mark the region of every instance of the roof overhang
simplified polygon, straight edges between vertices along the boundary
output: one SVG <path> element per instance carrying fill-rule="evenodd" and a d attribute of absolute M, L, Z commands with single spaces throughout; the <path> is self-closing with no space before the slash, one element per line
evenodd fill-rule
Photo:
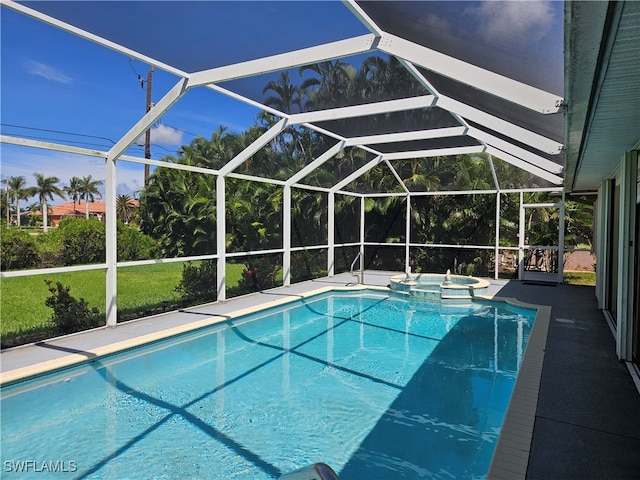
<path fill-rule="evenodd" d="M 640 137 L 640 25 L 640 2 L 575 2 L 566 2 L 565 12 L 565 96 L 567 104 L 565 142 L 565 188 L 570 192 L 595 191 L 602 181 L 612 175 L 625 151 L 636 148 Z"/>

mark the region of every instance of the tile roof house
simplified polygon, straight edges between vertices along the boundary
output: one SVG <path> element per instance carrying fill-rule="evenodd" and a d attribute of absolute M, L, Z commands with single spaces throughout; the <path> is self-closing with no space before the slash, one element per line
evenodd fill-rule
<path fill-rule="evenodd" d="M 57 226 L 63 218 L 74 217 L 84 218 L 86 214 L 86 208 L 87 206 L 85 202 L 78 201 L 76 202 L 71 201 L 49 207 L 48 218 L 51 226 Z M 89 214 L 90 218 L 96 218 L 101 221 L 103 220 L 106 209 L 105 202 L 89 202 L 88 205 Z M 37 212 L 37 214 L 41 214 L 41 212 Z"/>

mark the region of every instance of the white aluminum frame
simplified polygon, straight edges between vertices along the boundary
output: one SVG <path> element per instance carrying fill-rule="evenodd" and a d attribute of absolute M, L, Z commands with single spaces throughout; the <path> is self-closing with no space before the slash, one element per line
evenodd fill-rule
<path fill-rule="evenodd" d="M 562 98 L 389 34 L 380 29 L 353 0 L 345 1 L 346 6 L 372 33 L 281 54 L 192 73 L 186 72 L 11 0 L 0 0 L 3 6 L 178 76 L 177 83 L 106 152 L 2 135 L 0 139 L 2 143 L 102 158 L 105 162 L 106 244 L 106 262 L 102 264 L 0 273 L 1 278 L 47 273 L 101 269 L 106 269 L 107 326 L 114 327 L 117 323 L 117 267 L 205 259 L 217 259 L 218 301 L 226 300 L 225 259 L 254 254 L 283 253 L 284 285 L 291 284 L 290 251 L 328 248 L 327 268 L 330 276 L 335 274 L 335 248 L 346 246 L 358 246 L 363 270 L 365 247 L 373 244 L 364 240 L 366 197 L 403 196 L 407 201 L 405 259 L 408 270 L 410 248 L 417 245 L 410 243 L 411 198 L 426 195 L 496 194 L 496 244 L 491 246 L 449 245 L 458 248 L 495 249 L 497 258 L 499 243 L 499 209 L 501 194 L 526 191 L 560 191 L 556 189 L 523 189 L 501 190 L 493 164 L 492 155 L 558 185 L 562 184 L 561 167 L 528 150 L 469 126 L 467 120 L 483 125 L 534 149 L 551 154 L 560 154 L 563 145 L 438 93 L 420 73 L 416 65 L 543 114 L 558 112 L 562 105 Z M 117 263 L 116 209 L 117 163 L 123 161 L 196 172 L 216 176 L 216 200 L 217 208 L 216 253 L 189 257 Z M 424 85 L 430 94 L 408 98 L 295 114 L 287 114 L 230 91 L 217 83 L 374 51 L 395 55 L 405 68 Z M 278 116 L 282 119 L 223 167 L 217 170 L 139 158 L 124 154 L 133 143 L 192 88 L 202 86 Z M 283 187 L 283 248 L 252 252 L 227 253 L 225 246 L 225 221 L 226 177 L 269 183 Z M 403 159 L 478 153 L 487 153 L 496 190 L 461 192 L 412 192 L 407 189 L 390 161 Z M 285 181 L 233 173 L 238 166 L 291 125 L 301 125 L 337 139 L 337 144 Z M 445 109 L 460 122 L 460 126 L 420 131 L 346 138 L 317 126 L 315 122 L 354 118 L 393 112 L 434 107 Z M 319 246 L 291 247 L 291 187 L 328 193 L 328 244 Z M 330 188 L 309 186 L 300 183 L 307 175 L 347 147 L 357 147 L 374 154 L 375 158 Z M 352 244 L 335 245 L 335 193 L 360 198 L 360 241 Z M 342 190 L 368 170 L 384 162 L 401 186 L 404 192 L 361 194 Z M 380 154 L 371 145 L 465 135 L 480 141 L 483 145 Z M 429 247 L 448 247 L 443 244 Z"/>

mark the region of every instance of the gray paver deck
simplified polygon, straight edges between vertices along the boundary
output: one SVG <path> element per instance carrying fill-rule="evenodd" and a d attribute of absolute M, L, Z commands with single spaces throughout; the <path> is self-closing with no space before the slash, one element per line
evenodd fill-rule
<path fill-rule="evenodd" d="M 593 287 L 574 286 L 565 284 L 554 286 L 530 285 L 520 282 L 509 282 L 497 294 L 501 296 L 515 297 L 525 302 L 552 306 L 530 453 L 526 478 L 531 480 L 546 479 L 578 479 L 619 480 L 640 478 L 640 396 L 626 365 L 617 360 L 614 338 L 602 312 L 598 310 Z"/>

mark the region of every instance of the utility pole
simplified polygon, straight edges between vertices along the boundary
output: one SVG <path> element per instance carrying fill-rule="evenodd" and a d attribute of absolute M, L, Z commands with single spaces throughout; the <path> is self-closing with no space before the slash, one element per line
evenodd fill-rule
<path fill-rule="evenodd" d="M 146 87 L 146 112 L 148 113 L 152 106 L 151 98 L 152 84 L 152 77 L 154 69 L 152 64 L 147 74 Z M 151 159 L 150 142 L 150 128 L 145 131 L 145 159 Z M 148 184 L 148 180 L 150 172 L 150 165 L 145 163 L 144 168 L 144 184 L 146 188 Z"/>

